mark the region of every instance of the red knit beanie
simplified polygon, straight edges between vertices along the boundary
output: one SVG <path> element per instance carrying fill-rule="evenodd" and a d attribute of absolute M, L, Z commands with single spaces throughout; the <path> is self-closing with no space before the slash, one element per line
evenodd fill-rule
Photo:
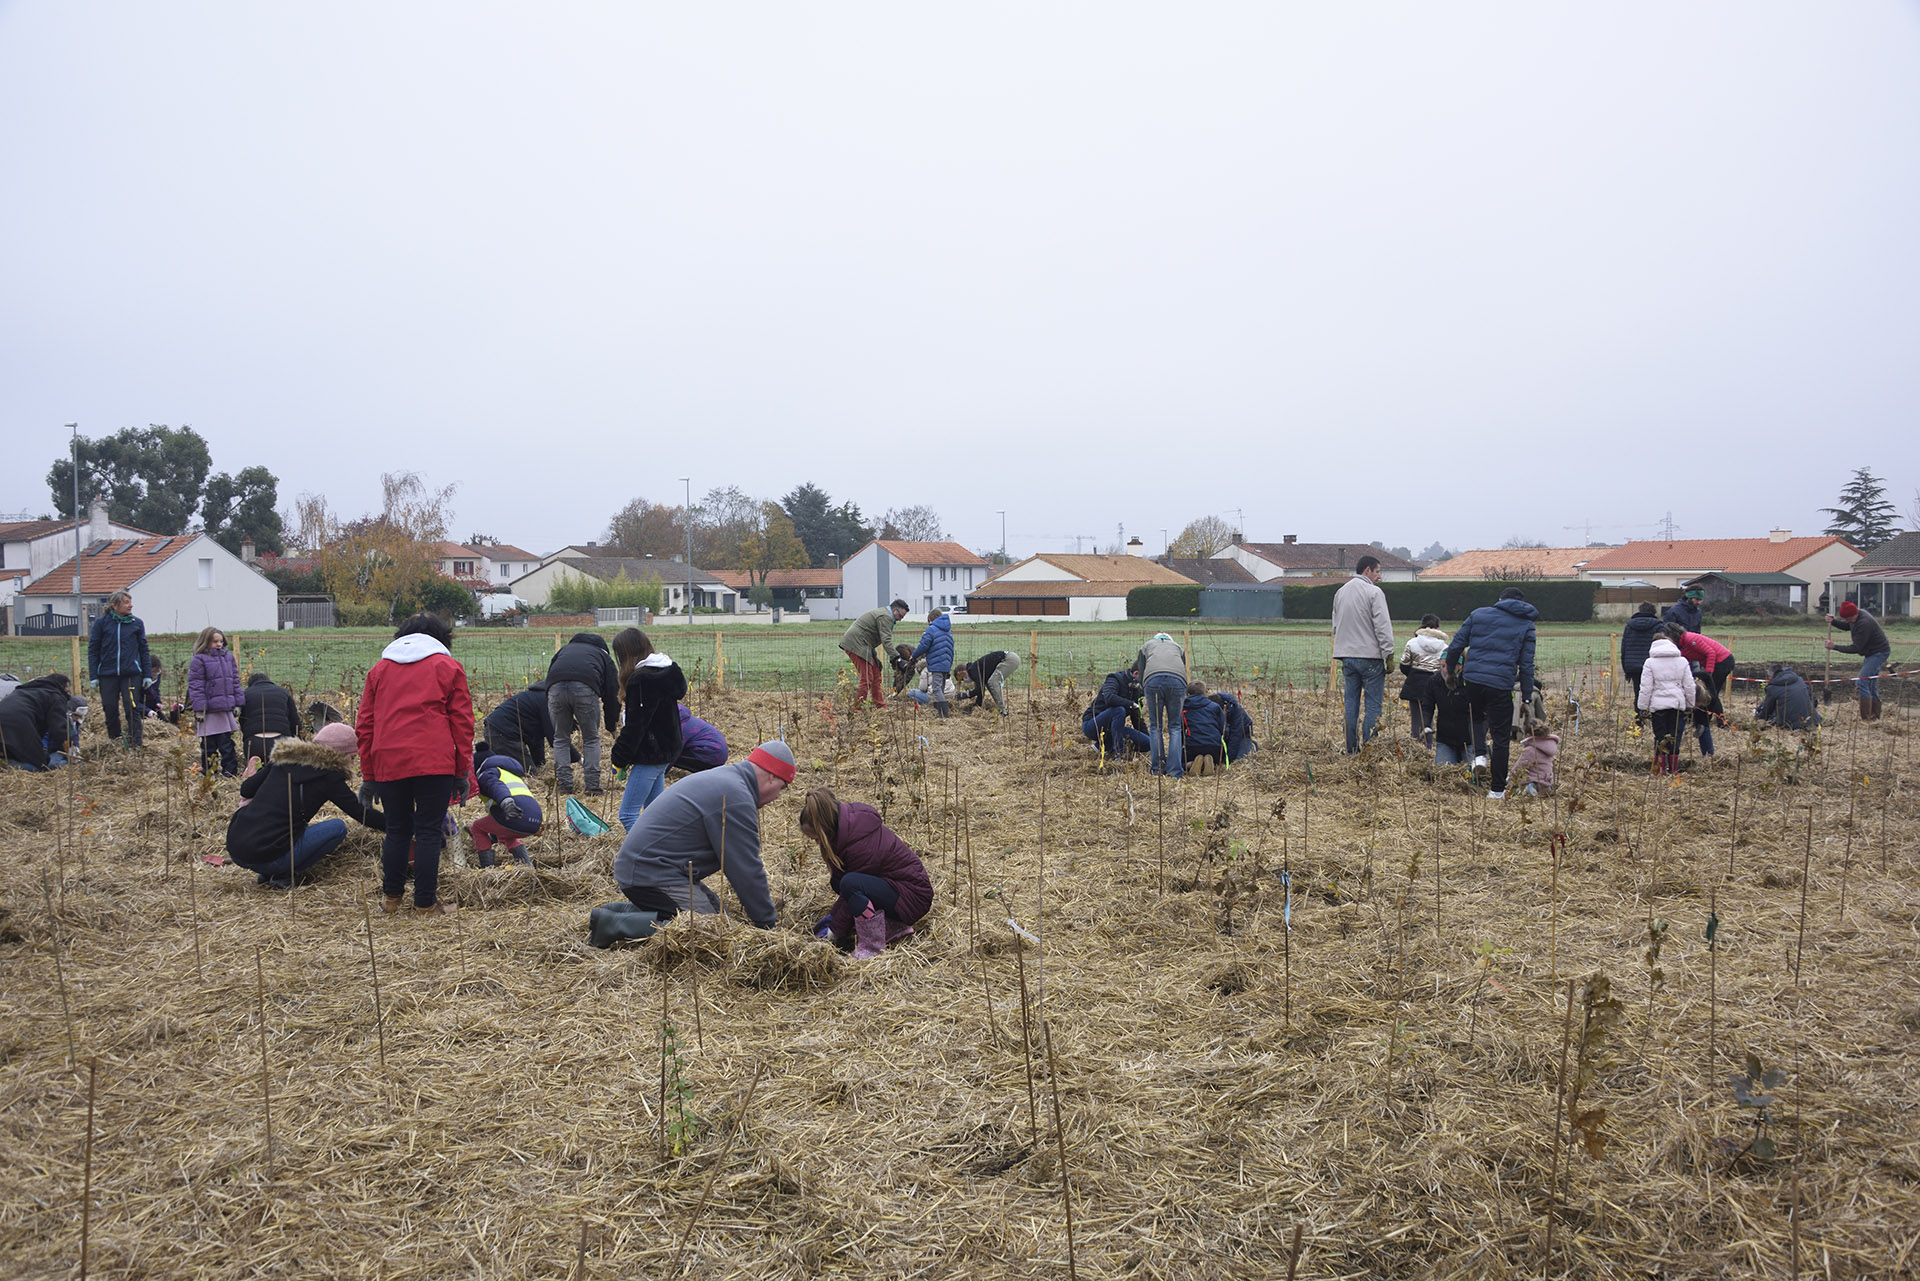
<path fill-rule="evenodd" d="M 1856 617 L 1859 612 L 1857 604 L 1852 600 L 1842 601 L 1838 608 L 1838 615 L 1841 619 L 1850 620 Z"/>

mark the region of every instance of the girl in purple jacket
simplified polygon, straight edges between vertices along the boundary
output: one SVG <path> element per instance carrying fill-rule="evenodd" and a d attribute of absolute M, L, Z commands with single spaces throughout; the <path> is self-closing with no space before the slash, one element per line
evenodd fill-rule
<path fill-rule="evenodd" d="M 219 629 L 209 626 L 199 634 L 194 645 L 188 676 L 189 701 L 201 745 L 200 768 L 204 773 L 217 752 L 222 772 L 231 778 L 239 772 L 232 732 L 237 728 L 236 712 L 244 699 L 237 662 L 229 650 L 226 635 Z"/>
<path fill-rule="evenodd" d="M 913 926 L 931 907 L 933 892 L 927 870 L 919 856 L 882 822 L 877 811 L 863 803 L 840 803 L 831 789 L 822 787 L 810 790 L 803 803 L 799 824 L 802 834 L 816 841 L 829 870 L 831 883 L 839 897 L 831 914 L 817 925 L 816 934 L 843 944 L 851 932 L 856 941 L 854 959 L 879 957 L 888 944 L 913 934 Z"/>

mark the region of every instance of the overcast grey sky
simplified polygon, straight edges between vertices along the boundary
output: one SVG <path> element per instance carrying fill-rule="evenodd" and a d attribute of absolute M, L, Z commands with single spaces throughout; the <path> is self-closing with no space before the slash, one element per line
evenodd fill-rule
<path fill-rule="evenodd" d="M 458 485 L 456 537 L 478 528 L 541 552 L 592 536 L 633 495 L 678 502 L 681 475 L 771 498 L 808 479 L 866 511 L 930 502 L 968 545 L 997 546 L 1005 507 L 1011 551 L 1050 550 L 1124 526 L 1151 544 L 1197 515 L 1243 509 L 1250 538 L 1496 546 L 1505 536 L 1645 538 L 1669 508 L 1686 538 L 1812 531 L 1854 465 L 1872 465 L 1907 512 L 1920 469 L 1920 6 L 1886 0 L 1848 2 L 1075 5 L 112 3 L 0 2 L 0 511 L 46 509 L 45 473 L 74 419 L 89 436 L 152 422 L 197 427 L 222 471 L 258 463 L 352 515 L 376 503 L 379 471 L 406 468 Z"/>

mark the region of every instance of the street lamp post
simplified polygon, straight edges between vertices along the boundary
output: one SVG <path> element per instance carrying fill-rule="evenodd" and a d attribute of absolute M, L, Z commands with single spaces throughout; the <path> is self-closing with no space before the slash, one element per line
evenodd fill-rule
<path fill-rule="evenodd" d="M 683 598 L 683 611 L 687 625 L 691 626 L 692 622 L 693 597 L 691 551 L 692 553 L 692 513 L 690 477 L 681 477 L 686 486 L 685 526 L 686 550 L 685 556 L 686 570 L 685 596 Z"/>
<path fill-rule="evenodd" d="M 1002 535 L 1000 547 L 1000 561 L 1003 568 L 1007 563 L 1006 540 L 1006 510 L 1000 510 L 996 513 L 1000 516 L 1002 528 Z"/>

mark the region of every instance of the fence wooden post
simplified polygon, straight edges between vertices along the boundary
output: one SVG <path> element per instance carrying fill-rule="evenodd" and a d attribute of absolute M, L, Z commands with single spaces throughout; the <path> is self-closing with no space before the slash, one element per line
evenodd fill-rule
<path fill-rule="evenodd" d="M 71 638 L 71 659 L 73 688 L 77 691 L 84 687 L 85 677 L 82 667 L 81 647 L 78 629 L 80 622 L 76 621 L 76 634 Z M 83 622 L 85 614 L 83 609 L 79 617 Z"/>
<path fill-rule="evenodd" d="M 1029 690 L 1030 696 L 1037 691 L 1038 645 L 1039 631 L 1035 629 L 1030 631 L 1029 672 Z"/>
<path fill-rule="evenodd" d="M 716 630 L 715 639 L 715 659 L 716 685 L 724 689 L 725 679 L 725 663 L 722 634 Z"/>
<path fill-rule="evenodd" d="M 1610 709 L 1618 698 L 1619 665 L 1619 635 L 1616 633 L 1609 636 L 1608 697 L 1608 702 Z"/>
<path fill-rule="evenodd" d="M 557 631 L 554 634 L 554 649 L 557 654 L 563 645 L 562 633 Z"/>

